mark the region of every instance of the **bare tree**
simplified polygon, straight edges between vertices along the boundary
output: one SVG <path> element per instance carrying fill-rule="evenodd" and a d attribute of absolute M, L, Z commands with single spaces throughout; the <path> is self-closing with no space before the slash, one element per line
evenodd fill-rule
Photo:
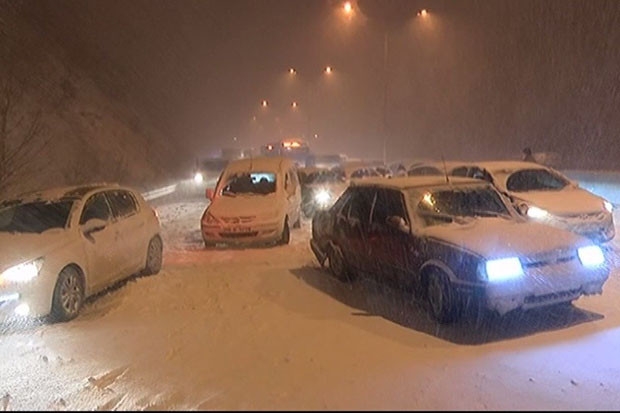
<path fill-rule="evenodd" d="M 6 75 L 0 75 L 0 197 L 6 195 L 7 190 L 19 180 L 24 179 L 35 172 L 35 159 L 49 142 L 44 135 L 41 109 L 29 112 L 24 96 L 24 87 L 17 79 Z"/>

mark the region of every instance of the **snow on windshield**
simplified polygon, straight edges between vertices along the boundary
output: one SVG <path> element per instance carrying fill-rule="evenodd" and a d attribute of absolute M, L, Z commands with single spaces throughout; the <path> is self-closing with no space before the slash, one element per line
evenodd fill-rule
<path fill-rule="evenodd" d="M 48 202 L 41 201 L 15 205 L 0 209 L 0 232 L 40 233 L 53 228 L 65 228 L 74 200 L 60 200 L 60 201 Z"/>
<path fill-rule="evenodd" d="M 545 169 L 528 169 L 515 172 L 507 179 L 507 188 L 509 191 L 520 192 L 546 190 L 561 190 L 571 183 L 568 180 L 557 174 Z"/>
<path fill-rule="evenodd" d="M 238 173 L 229 178 L 222 191 L 223 195 L 256 194 L 261 195 L 265 195 L 276 192 L 276 174 L 272 172 L 247 172 L 245 173 Z"/>

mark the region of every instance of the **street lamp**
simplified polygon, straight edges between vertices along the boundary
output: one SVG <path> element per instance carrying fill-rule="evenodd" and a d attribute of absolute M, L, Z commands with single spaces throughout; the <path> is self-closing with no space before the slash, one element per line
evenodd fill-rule
<path fill-rule="evenodd" d="M 332 68 L 331 66 L 327 66 L 324 70 L 326 74 L 331 74 L 333 69 Z"/>

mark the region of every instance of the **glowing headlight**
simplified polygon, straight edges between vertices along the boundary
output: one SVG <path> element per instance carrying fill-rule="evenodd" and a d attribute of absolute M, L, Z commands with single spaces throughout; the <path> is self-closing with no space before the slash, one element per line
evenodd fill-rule
<path fill-rule="evenodd" d="M 523 274 L 523 269 L 520 260 L 514 256 L 510 258 L 496 259 L 487 261 L 485 266 L 487 277 L 490 282 L 494 282 L 503 281 L 522 276 Z"/>
<path fill-rule="evenodd" d="M 322 205 L 326 205 L 330 202 L 331 198 L 331 197 L 330 193 L 326 190 L 322 189 L 322 190 L 317 191 L 314 196 L 315 201 L 319 204 Z"/>
<path fill-rule="evenodd" d="M 204 178 L 202 174 L 202 173 L 199 172 L 194 175 L 194 182 L 197 183 L 202 183 Z"/>
<path fill-rule="evenodd" d="M 527 212 L 528 217 L 536 219 L 541 219 L 545 218 L 549 215 L 548 212 L 542 209 L 535 206 L 532 206 L 528 207 Z"/>
<path fill-rule="evenodd" d="M 594 245 L 583 247 L 579 248 L 577 252 L 582 265 L 589 267 L 599 266 L 604 263 L 604 257 L 601 247 Z"/>
<path fill-rule="evenodd" d="M 40 270 L 43 263 L 43 257 L 35 260 L 20 264 L 9 268 L 3 272 L 0 276 L 0 285 L 2 281 L 12 283 L 10 282 L 19 283 L 27 282 L 38 276 Z"/>
<path fill-rule="evenodd" d="M 604 202 L 604 206 L 606 210 L 610 213 L 614 212 L 613 211 L 613 204 L 610 202 L 606 200 Z"/>

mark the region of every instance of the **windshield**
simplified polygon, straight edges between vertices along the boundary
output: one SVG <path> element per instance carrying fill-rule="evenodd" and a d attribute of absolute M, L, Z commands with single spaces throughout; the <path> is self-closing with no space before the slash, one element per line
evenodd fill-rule
<path fill-rule="evenodd" d="M 74 201 L 72 200 L 60 200 L 51 202 L 40 201 L 10 206 L 0 209 L 0 232 L 36 233 L 40 233 L 53 228 L 62 228 L 66 227 L 70 212 Z"/>
<path fill-rule="evenodd" d="M 243 194 L 265 195 L 276 192 L 276 174 L 272 172 L 241 172 L 228 177 L 229 178 L 222 190 L 222 195 L 233 196 Z"/>
<path fill-rule="evenodd" d="M 546 190 L 561 190 L 571 183 L 570 181 L 558 174 L 546 169 L 529 169 L 527 170 L 522 170 L 512 173 L 507 180 L 506 186 L 509 191 L 520 192 Z"/>
<path fill-rule="evenodd" d="M 491 188 L 465 188 L 461 189 L 453 188 L 434 190 L 419 192 L 419 190 L 411 191 L 409 195 L 415 206 L 417 214 L 423 217 L 426 225 L 433 225 L 448 222 L 453 222 L 455 217 L 489 217 L 506 216 L 510 215 L 509 210 L 497 191 Z"/>

